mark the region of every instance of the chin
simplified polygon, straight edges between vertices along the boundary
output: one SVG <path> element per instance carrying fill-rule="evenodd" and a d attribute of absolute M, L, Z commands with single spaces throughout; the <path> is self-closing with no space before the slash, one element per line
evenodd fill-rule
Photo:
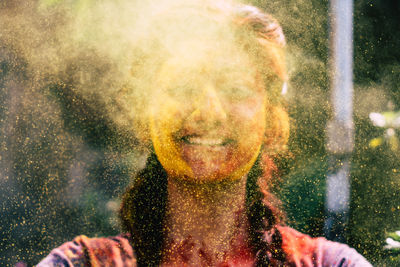
<path fill-rule="evenodd" d="M 185 176 L 185 180 L 190 181 L 196 183 L 206 183 L 221 182 L 225 180 L 226 180 L 227 177 L 225 177 L 219 174 L 209 173 L 198 173 L 194 172 L 195 177 L 191 177 Z"/>
<path fill-rule="evenodd" d="M 226 165 L 222 166 L 210 165 L 201 165 L 203 166 L 195 165 L 188 164 L 191 169 L 191 175 L 187 175 L 179 176 L 188 181 L 195 183 L 214 183 L 234 181 L 239 179 L 243 176 L 242 172 L 244 171 L 239 167 L 235 168 L 231 168 Z"/>

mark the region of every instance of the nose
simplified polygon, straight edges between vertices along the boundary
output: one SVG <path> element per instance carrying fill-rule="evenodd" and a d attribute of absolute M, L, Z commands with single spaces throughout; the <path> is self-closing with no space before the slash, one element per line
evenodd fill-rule
<path fill-rule="evenodd" d="M 217 123 L 224 121 L 227 117 L 227 115 L 223 105 L 215 87 L 212 83 L 208 83 L 203 87 L 202 92 L 199 97 L 195 102 L 195 109 L 192 114 L 192 118 L 198 121 Z"/>

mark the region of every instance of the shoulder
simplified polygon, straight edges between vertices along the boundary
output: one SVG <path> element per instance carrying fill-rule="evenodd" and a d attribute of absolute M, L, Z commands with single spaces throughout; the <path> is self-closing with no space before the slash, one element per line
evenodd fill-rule
<path fill-rule="evenodd" d="M 333 242 L 321 237 L 317 238 L 313 238 L 297 231 L 290 227 L 278 226 L 278 228 L 282 236 L 282 247 L 288 257 L 286 259 L 297 266 L 348 266 L 354 267 L 363 266 L 367 267 L 372 266 L 367 260 L 354 249 L 344 244 Z"/>
<path fill-rule="evenodd" d="M 127 236 L 122 235 L 114 237 L 102 238 L 89 238 L 83 235 L 77 237 L 72 241 L 64 243 L 59 247 L 52 250 L 50 254 L 37 265 L 38 267 L 51 266 L 132 266 L 132 267 L 136 266 L 136 261 L 132 247 L 127 237 Z"/>

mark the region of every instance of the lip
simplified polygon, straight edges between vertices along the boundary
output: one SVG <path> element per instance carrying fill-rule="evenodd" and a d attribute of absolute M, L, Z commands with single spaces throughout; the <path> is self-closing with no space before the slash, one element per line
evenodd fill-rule
<path fill-rule="evenodd" d="M 185 136 L 178 138 L 177 137 L 177 141 L 186 145 L 198 146 L 209 147 L 223 147 L 232 144 L 234 141 L 232 139 L 223 137 L 200 136 L 196 135 L 185 135 Z"/>

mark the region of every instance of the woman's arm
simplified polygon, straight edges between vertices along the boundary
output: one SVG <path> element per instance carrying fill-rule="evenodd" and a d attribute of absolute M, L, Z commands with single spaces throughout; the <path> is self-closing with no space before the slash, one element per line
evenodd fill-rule
<path fill-rule="evenodd" d="M 363 266 L 368 267 L 372 267 L 372 265 L 361 255 L 354 249 L 344 244 L 339 243 L 326 240 L 325 238 L 316 238 L 317 246 L 317 251 L 319 252 L 322 266 L 331 266 L 346 267 L 344 266 L 353 267 Z"/>

